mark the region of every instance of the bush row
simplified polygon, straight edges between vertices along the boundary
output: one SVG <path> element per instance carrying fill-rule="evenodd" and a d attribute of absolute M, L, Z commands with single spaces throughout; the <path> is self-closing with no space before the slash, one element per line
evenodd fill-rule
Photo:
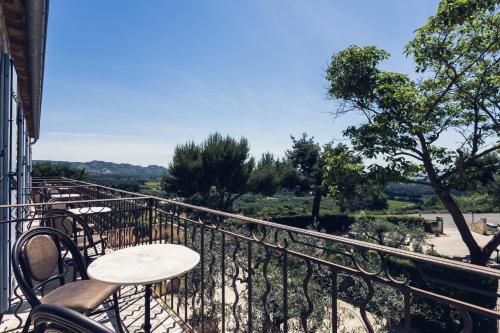
<path fill-rule="evenodd" d="M 404 276 L 412 286 L 452 298 L 492 309 L 496 307 L 496 295 L 498 284 L 497 280 L 443 267 L 436 265 L 410 261 L 405 259 L 391 258 L 388 264 L 388 268 L 392 276 Z M 460 313 L 449 305 L 424 297 L 412 295 L 411 302 L 412 325 L 421 332 L 430 333 L 459 332 L 463 323 Z M 345 215 L 326 215 L 320 217 L 315 227 L 330 233 L 346 232 L 359 216 Z M 405 216 L 378 216 L 363 216 L 363 218 L 374 219 L 378 217 L 383 217 L 392 223 L 407 223 L 421 225 L 430 233 L 432 224 L 421 217 Z M 274 218 L 270 221 L 290 226 L 305 228 L 312 225 L 312 216 L 288 216 L 286 217 Z M 496 321 L 470 313 L 473 321 L 473 332 L 496 332 Z M 465 286 L 481 291 L 477 292 L 459 287 Z"/>
<path fill-rule="evenodd" d="M 405 259 L 391 258 L 387 266 L 392 276 L 404 276 L 412 286 L 462 301 L 474 304 L 483 307 L 495 309 L 497 300 L 496 294 L 498 287 L 498 280 L 431 264 L 411 261 Z M 436 333 L 441 332 L 458 332 L 463 326 L 463 321 L 458 311 L 449 305 L 427 298 L 413 295 L 411 301 L 412 324 L 422 332 Z M 495 320 L 470 313 L 473 323 L 473 332 L 496 332 L 496 325 Z M 460 286 L 466 286 L 472 289 L 468 290 Z M 475 293 L 473 289 L 480 291 Z"/>
<path fill-rule="evenodd" d="M 326 215 L 320 216 L 318 221 L 317 221 L 319 229 L 324 230 L 329 233 L 339 233 L 348 231 L 350 227 L 359 217 L 354 215 L 338 214 L 334 214 L 330 215 Z M 406 223 L 414 225 L 419 225 L 423 226 L 426 232 L 432 232 L 431 222 L 421 217 L 388 215 L 383 216 L 377 215 L 363 215 L 363 218 L 374 219 L 379 217 L 386 218 L 389 222 L 397 224 L 398 223 Z M 306 228 L 314 224 L 311 215 L 300 215 L 298 216 L 288 216 L 272 218 L 270 220 L 276 223 L 302 228 Z"/>

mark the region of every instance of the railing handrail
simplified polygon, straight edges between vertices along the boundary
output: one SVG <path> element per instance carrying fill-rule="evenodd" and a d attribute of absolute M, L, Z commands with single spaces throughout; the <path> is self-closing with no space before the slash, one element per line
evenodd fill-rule
<path fill-rule="evenodd" d="M 138 197 L 134 198 L 122 197 L 117 198 L 111 198 L 97 199 L 75 200 L 66 200 L 62 202 L 65 204 L 76 204 L 80 203 L 101 202 L 121 201 L 130 200 L 144 200 L 154 198 L 152 197 Z M 59 201 L 53 201 L 55 202 L 32 203 L 21 204 L 7 205 L 0 205 L 0 209 L 3 208 L 25 208 L 30 207 L 49 206 L 55 204 L 62 203 Z"/>
<path fill-rule="evenodd" d="M 286 231 L 291 231 L 320 238 L 326 240 L 333 241 L 352 246 L 366 248 L 389 254 L 396 255 L 407 259 L 434 264 L 441 264 L 445 266 L 466 271 L 484 275 L 498 279 L 500 279 L 500 271 L 496 269 L 457 261 L 445 258 L 432 256 L 401 249 L 398 249 L 372 243 L 333 235 L 311 230 L 304 229 L 291 226 L 287 226 L 273 222 L 266 221 L 237 214 L 229 213 L 206 208 L 166 199 L 151 196 L 151 198 L 192 209 L 200 210 L 208 213 L 248 222 L 276 228 Z"/>
<path fill-rule="evenodd" d="M 438 265 L 492 278 L 500 279 L 500 270 L 472 264 L 410 251 L 402 249 L 398 249 L 367 242 L 324 233 L 280 224 L 246 216 L 237 214 L 220 211 L 204 207 L 189 204 L 182 202 L 149 195 L 144 195 L 126 191 L 119 190 L 104 186 L 81 181 L 70 180 L 66 178 L 66 181 L 73 181 L 123 193 L 135 195 L 137 197 L 132 197 L 70 201 L 65 201 L 66 204 L 89 202 L 98 202 L 126 200 L 154 200 L 214 215 L 278 229 L 288 232 L 292 232 L 342 244 L 376 251 L 423 263 Z M 36 206 L 51 205 L 51 203 L 42 203 L 38 204 L 1 205 L 0 208 Z"/>
<path fill-rule="evenodd" d="M 50 188 L 55 186 L 50 186 L 45 185 L 47 186 L 33 186 L 21 187 L 21 189 L 45 189 Z M 93 186 L 94 185 L 81 185 L 77 184 L 79 185 L 65 185 L 60 187 L 69 188 L 85 188 Z"/>
<path fill-rule="evenodd" d="M 75 181 L 75 182 L 91 186 L 94 186 L 113 191 L 127 194 L 139 197 L 152 197 L 150 196 L 144 195 L 139 193 L 131 192 L 123 190 L 113 188 L 97 184 L 87 182 L 78 180 L 72 180 L 68 178 L 63 178 L 66 180 Z"/>

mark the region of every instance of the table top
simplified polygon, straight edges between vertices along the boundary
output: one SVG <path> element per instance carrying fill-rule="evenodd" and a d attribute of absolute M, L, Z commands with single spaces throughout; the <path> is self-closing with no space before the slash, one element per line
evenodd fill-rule
<path fill-rule="evenodd" d="M 92 279 L 108 283 L 119 285 L 142 285 L 155 283 L 171 279 L 179 276 L 191 270 L 198 265 L 201 256 L 196 252 L 185 246 L 173 244 L 148 244 L 121 249 L 110 253 L 100 257 L 91 263 L 87 270 L 88 275 Z"/>
<path fill-rule="evenodd" d="M 70 198 L 79 197 L 82 195 L 75 193 L 65 193 L 61 194 L 51 194 L 50 197 L 53 198 Z"/>
<path fill-rule="evenodd" d="M 110 212 L 112 209 L 109 207 L 89 206 L 88 207 L 84 207 L 68 209 L 68 211 L 72 213 L 77 215 L 80 214 L 84 214 L 103 213 Z"/>

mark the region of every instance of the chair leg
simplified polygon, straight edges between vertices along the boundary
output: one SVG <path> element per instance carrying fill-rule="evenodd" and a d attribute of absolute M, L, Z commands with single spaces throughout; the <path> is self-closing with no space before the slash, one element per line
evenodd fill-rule
<path fill-rule="evenodd" d="M 115 317 L 116 322 L 118 330 L 119 333 L 124 333 L 123 325 L 121 320 L 119 308 L 118 299 L 116 292 L 114 293 L 113 294 L 113 301 Z"/>
<path fill-rule="evenodd" d="M 22 333 L 28 333 L 29 331 L 29 330 L 31 323 L 31 312 L 30 312 L 23 328 Z"/>

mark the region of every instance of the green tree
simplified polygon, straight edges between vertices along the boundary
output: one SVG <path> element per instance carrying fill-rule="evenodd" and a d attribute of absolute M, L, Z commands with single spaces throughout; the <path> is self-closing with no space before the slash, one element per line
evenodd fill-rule
<path fill-rule="evenodd" d="M 170 193 L 184 197 L 190 197 L 196 194 L 200 195 L 206 202 L 209 202 L 210 187 L 211 185 L 209 179 L 205 177 L 202 162 L 202 147 L 193 142 L 177 145 L 174 151 L 173 160 L 169 165 L 168 170 L 161 180 L 161 185 L 164 190 Z"/>
<path fill-rule="evenodd" d="M 387 203 L 382 191 L 380 184 L 372 181 L 372 177 L 365 169 L 362 157 L 347 146 L 341 143 L 336 145 L 330 143 L 324 146 L 324 156 L 325 164 L 323 176 L 323 183 L 327 190 L 327 194 L 335 198 L 342 212 L 349 210 L 354 211 L 362 209 L 383 209 L 387 208 Z"/>
<path fill-rule="evenodd" d="M 285 156 L 285 157 L 280 160 L 277 164 L 278 170 L 280 177 L 280 187 L 283 188 L 294 190 L 300 189 L 300 183 L 301 175 L 292 162 L 289 158 Z"/>
<path fill-rule="evenodd" d="M 323 184 L 323 177 L 324 161 L 322 148 L 318 143 L 314 141 L 314 137 L 308 137 L 306 133 L 302 133 L 302 137 L 298 138 L 291 136 L 292 142 L 292 148 L 285 152 L 286 156 L 295 170 L 294 174 L 290 174 L 287 186 L 295 185 L 304 191 L 310 191 L 314 196 L 312 211 L 312 217 L 316 219 L 319 215 L 322 197 L 327 193 Z"/>
<path fill-rule="evenodd" d="M 362 240 L 386 246 L 397 248 L 407 249 L 410 247 L 414 250 L 421 251 L 425 244 L 426 234 L 423 226 L 415 223 L 409 223 L 399 222 L 393 223 L 384 218 L 379 217 L 372 219 L 361 216 L 357 218 L 355 223 L 351 227 L 352 232 L 356 235 L 356 239 Z"/>
<path fill-rule="evenodd" d="M 276 193 L 282 182 L 281 166 L 281 162 L 273 156 L 274 155 L 266 151 L 258 162 L 249 179 L 249 187 L 250 191 L 256 193 L 260 193 L 267 196 L 270 196 Z"/>
<path fill-rule="evenodd" d="M 372 171 L 382 171 L 385 179 L 397 179 L 431 186 L 451 215 L 469 251 L 472 263 L 484 265 L 500 242 L 500 233 L 494 236 L 490 242 L 481 248 L 474 239 L 463 215 L 452 194 L 453 189 L 467 189 L 469 185 L 487 181 L 499 165 L 498 158 L 492 155 L 500 146 L 496 139 L 499 129 L 499 46 L 499 26 L 498 1 L 454 0 L 442 0 L 437 11 L 426 24 L 417 30 L 415 38 L 406 46 L 407 55 L 413 56 L 421 77 L 415 80 L 404 74 L 379 69 L 379 64 L 390 56 L 387 52 L 372 46 L 364 47 L 352 46 L 333 55 L 326 77 L 330 84 L 328 94 L 339 102 L 338 115 L 358 110 L 365 116 L 367 121 L 358 126 L 350 126 L 343 133 L 350 138 L 354 148 L 368 158 L 385 158 L 386 166 L 372 165 Z M 441 138 L 456 130 L 463 140 L 453 149 L 442 145 Z"/>
<path fill-rule="evenodd" d="M 65 177 L 77 180 L 87 180 L 87 175 L 85 169 L 72 168 L 68 165 L 64 163 L 55 163 L 48 161 L 34 163 L 32 167 L 32 177 Z"/>
<path fill-rule="evenodd" d="M 500 175 L 496 175 L 498 176 L 495 176 L 494 181 L 490 183 L 487 189 L 487 192 L 491 198 L 491 205 L 492 207 L 496 207 L 498 210 L 500 207 Z"/>
<path fill-rule="evenodd" d="M 173 159 L 169 166 L 168 173 L 162 178 L 162 187 L 168 192 L 174 193 L 183 197 L 198 197 L 203 205 L 227 211 L 231 209 L 235 200 L 248 191 L 248 181 L 254 166 L 254 161 L 249 156 L 249 147 L 248 142 L 244 137 L 237 141 L 229 136 L 224 137 L 218 133 L 210 135 L 205 142 L 199 145 L 192 142 L 176 146 Z"/>

